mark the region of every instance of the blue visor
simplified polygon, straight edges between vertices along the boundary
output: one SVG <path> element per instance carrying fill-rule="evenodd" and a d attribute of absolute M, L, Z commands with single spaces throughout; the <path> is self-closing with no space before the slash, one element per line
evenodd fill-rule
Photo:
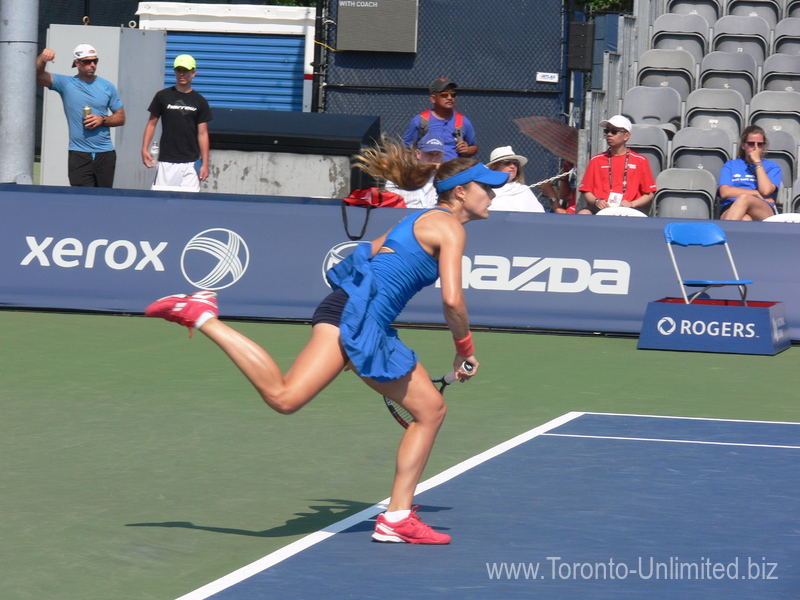
<path fill-rule="evenodd" d="M 464 185 L 473 181 L 486 184 L 492 187 L 500 187 L 507 183 L 509 177 L 508 173 L 491 170 L 480 162 L 472 167 L 455 175 L 445 179 L 435 182 L 435 187 L 439 193 L 452 189 L 460 185 Z"/>

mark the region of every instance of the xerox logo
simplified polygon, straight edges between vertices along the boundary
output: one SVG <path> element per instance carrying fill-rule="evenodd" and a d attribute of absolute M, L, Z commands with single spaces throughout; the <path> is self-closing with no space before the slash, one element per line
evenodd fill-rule
<path fill-rule="evenodd" d="M 184 277 L 192 284 L 198 288 L 206 290 L 218 290 L 226 288 L 237 282 L 245 273 L 249 264 L 249 249 L 243 238 L 232 230 L 220 229 L 207 229 L 193 237 L 183 250 L 181 257 L 181 267 Z"/>
<path fill-rule="evenodd" d="M 327 281 L 326 275 L 327 271 L 335 266 L 353 252 L 353 251 L 359 242 L 350 241 L 338 244 L 328 251 L 323 262 L 322 271 L 323 281 L 330 287 Z"/>
<path fill-rule="evenodd" d="M 168 246 L 168 242 L 162 241 L 154 244 L 148 241 L 140 241 L 97 239 L 85 243 L 75 237 L 68 237 L 55 241 L 55 237 L 46 237 L 40 240 L 33 236 L 26 236 L 28 251 L 21 262 L 21 266 L 38 265 L 42 267 L 52 267 L 93 269 L 102 265 L 115 270 L 132 269 L 139 272 L 152 267 L 153 271 L 166 271 L 161 255 Z M 217 290 L 231 286 L 243 276 L 249 265 L 249 250 L 243 238 L 231 230 L 218 228 L 205 230 L 192 238 L 182 250 L 180 267 L 187 281 L 200 289 Z"/>
<path fill-rule="evenodd" d="M 467 257 L 463 257 L 463 287 L 477 289 L 534 292 L 579 293 L 587 290 L 596 294 L 627 295 L 630 281 L 630 266 L 627 262 L 619 260 L 595 259 L 591 264 L 586 260 L 575 258 L 514 257 L 510 260 L 504 256 L 476 255 L 472 261 Z"/>
<path fill-rule="evenodd" d="M 64 268 L 72 268 L 82 266 L 87 269 L 92 269 L 98 261 L 112 269 L 123 270 L 132 267 L 136 270 L 143 270 L 150 264 L 155 271 L 164 271 L 164 266 L 158 255 L 167 247 L 167 242 L 160 242 L 154 248 L 149 241 L 139 241 L 138 245 L 128 240 L 120 240 L 96 239 L 85 245 L 78 239 L 69 237 L 55 242 L 53 237 L 47 237 L 40 241 L 35 236 L 27 236 L 26 241 L 30 252 L 22 259 L 21 266 L 28 266 L 36 260 L 41 267 L 48 267 L 52 265 Z"/>
<path fill-rule="evenodd" d="M 657 324 L 657 329 L 661 335 L 667 336 L 672 334 L 676 328 L 676 324 L 674 320 L 670 317 L 662 317 Z"/>

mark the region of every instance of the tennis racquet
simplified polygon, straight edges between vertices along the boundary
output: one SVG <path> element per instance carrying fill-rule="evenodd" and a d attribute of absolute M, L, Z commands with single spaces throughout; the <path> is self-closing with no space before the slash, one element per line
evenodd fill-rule
<path fill-rule="evenodd" d="M 413 420 L 413 416 L 400 404 L 385 396 L 382 397 L 389 411 L 395 419 L 403 428 L 407 428 Z M 456 380 L 456 372 L 452 371 L 439 378 L 432 378 L 432 383 L 438 387 L 439 391 L 443 394 L 445 388 Z M 461 370 L 470 373 L 474 370 L 474 366 L 466 361 L 461 364 Z"/>

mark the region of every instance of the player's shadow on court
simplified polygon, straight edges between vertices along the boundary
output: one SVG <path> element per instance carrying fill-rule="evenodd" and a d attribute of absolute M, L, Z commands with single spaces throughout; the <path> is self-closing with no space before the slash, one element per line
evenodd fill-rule
<path fill-rule="evenodd" d="M 287 521 L 284 525 L 261 531 L 199 525 L 186 521 L 175 521 L 156 523 L 137 523 L 125 524 L 130 527 L 147 527 L 184 528 L 218 533 L 256 537 L 274 538 L 291 536 L 312 533 L 374 505 L 368 503 L 337 499 L 313 500 L 313 502 L 322 502 L 327 504 L 309 505 L 310 512 L 295 513 L 298 517 Z"/>

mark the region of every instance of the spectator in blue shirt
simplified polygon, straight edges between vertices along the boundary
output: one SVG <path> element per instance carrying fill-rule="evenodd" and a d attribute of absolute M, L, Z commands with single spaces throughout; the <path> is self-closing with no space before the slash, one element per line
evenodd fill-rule
<path fill-rule="evenodd" d="M 473 125 L 469 119 L 455 110 L 457 84 L 445 78 L 441 78 L 433 81 L 429 87 L 432 109 L 426 110 L 412 118 L 403 139 L 408 148 L 414 148 L 418 141 L 430 132 L 444 142 L 444 161 L 460 157 L 472 157 L 477 153 L 478 149 Z"/>
<path fill-rule="evenodd" d="M 726 163 L 721 170 L 718 195 L 722 198 L 721 213 L 720 218 L 726 220 L 747 220 L 760 221 L 777 213 L 775 199 L 782 180 L 782 169 L 777 163 L 762 158 L 768 147 L 764 130 L 760 127 L 752 125 L 744 129 L 741 139 L 738 157 Z"/>
<path fill-rule="evenodd" d="M 72 186 L 103 187 L 112 187 L 115 173 L 116 155 L 108 128 L 124 125 L 126 120 L 124 108 L 115 86 L 110 82 L 96 75 L 99 59 L 95 48 L 87 44 L 80 44 L 74 49 L 72 66 L 78 69 L 78 73 L 71 77 L 46 71 L 47 62 L 55 62 L 55 51 L 46 48 L 37 58 L 37 83 L 61 94 L 69 129 L 69 152 L 68 165 L 69 181 Z"/>

